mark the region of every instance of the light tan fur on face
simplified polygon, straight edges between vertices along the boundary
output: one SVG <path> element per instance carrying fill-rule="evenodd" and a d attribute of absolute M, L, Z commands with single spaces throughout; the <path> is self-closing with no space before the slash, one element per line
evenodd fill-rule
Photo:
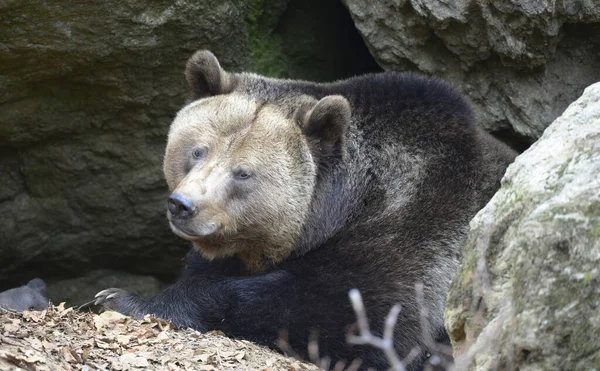
<path fill-rule="evenodd" d="M 316 169 L 306 141 L 299 128 L 291 117 L 286 117 L 280 109 L 273 105 L 262 104 L 243 96 L 231 94 L 206 98 L 188 105 L 180 111 L 170 129 L 164 164 L 164 171 L 170 190 L 192 200 L 198 211 L 185 227 L 189 231 L 202 231 L 209 224 L 217 225 L 216 232 L 203 237 L 186 235 L 171 223 L 172 228 L 176 234 L 192 241 L 195 247 L 208 259 L 230 256 L 237 254 L 251 271 L 262 271 L 270 264 L 278 263 L 290 255 L 308 212 L 316 176 Z M 189 168 L 193 149 L 200 146 L 208 148 L 207 156 L 203 162 Z M 254 172 L 251 178 L 243 181 L 235 180 L 231 172 L 241 166 Z"/>

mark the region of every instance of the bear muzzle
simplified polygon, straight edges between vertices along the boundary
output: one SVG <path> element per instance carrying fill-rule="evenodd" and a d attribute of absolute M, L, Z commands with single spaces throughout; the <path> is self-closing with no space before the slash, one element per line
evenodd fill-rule
<path fill-rule="evenodd" d="M 219 229 L 221 223 L 218 222 L 216 217 L 209 212 L 211 208 L 200 208 L 191 200 L 177 193 L 173 193 L 169 198 L 167 203 L 168 209 L 168 218 L 172 231 L 180 237 L 189 240 L 193 240 L 213 234 Z"/>
<path fill-rule="evenodd" d="M 187 226 L 182 226 L 180 222 L 177 222 L 177 219 L 174 220 L 176 221 L 170 220 L 170 226 L 172 231 L 178 236 L 184 239 L 192 241 L 213 234 L 218 228 L 217 224 L 208 222 L 199 228 L 195 228 L 193 231 Z"/>

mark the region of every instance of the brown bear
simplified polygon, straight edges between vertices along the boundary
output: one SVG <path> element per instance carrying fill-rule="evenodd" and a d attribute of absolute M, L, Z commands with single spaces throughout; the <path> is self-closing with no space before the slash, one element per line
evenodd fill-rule
<path fill-rule="evenodd" d="M 191 87 L 194 101 L 179 111 L 170 129 L 163 170 L 171 193 L 167 203 L 169 224 L 176 235 L 192 242 L 194 248 L 177 283 L 155 297 L 141 298 L 120 289 L 107 289 L 97 295 L 98 305 L 137 317 L 152 313 L 180 325 L 204 331 L 218 329 L 229 335 L 273 346 L 283 330 L 292 349 L 301 354 L 306 352 L 311 331 L 317 330 L 320 355 L 347 362 L 361 358 L 363 367 L 387 368 L 387 359 L 380 350 L 367 346 L 351 346 L 346 341 L 346 333 L 356 320 L 348 298 L 349 289 L 360 289 L 374 334 L 381 334 L 383 320 L 394 303 L 403 306 L 395 330 L 395 349 L 402 358 L 415 348 L 419 354 L 407 368 L 420 369 L 428 351 L 425 338 L 444 339 L 443 310 L 450 281 L 456 269 L 471 217 L 492 197 L 507 166 L 516 153 L 476 127 L 469 105 L 448 84 L 432 78 L 404 73 L 371 74 L 327 84 L 269 78 L 249 73 L 227 73 L 212 53 L 200 50 L 189 59 L 185 74 Z M 423 308 L 418 305 L 415 290 L 416 283 L 423 283 Z M 421 309 L 426 309 L 428 326 L 420 326 Z"/>

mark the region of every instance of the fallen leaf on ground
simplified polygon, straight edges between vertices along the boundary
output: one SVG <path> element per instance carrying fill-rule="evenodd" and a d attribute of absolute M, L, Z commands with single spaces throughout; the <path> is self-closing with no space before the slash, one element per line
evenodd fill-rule
<path fill-rule="evenodd" d="M 105 370 L 141 370 L 145 369 L 161 371 L 206 370 L 318 370 L 316 366 L 298 361 L 247 341 L 227 338 L 219 331 L 213 331 L 203 334 L 190 329 L 177 329 L 169 322 L 147 315 L 141 322 L 115 312 L 108 311 L 99 315 L 62 306 L 50 306 L 45 312 L 0 312 L 0 370 L 13 370 L 18 369 L 35 371 L 76 370 L 86 371 Z"/>

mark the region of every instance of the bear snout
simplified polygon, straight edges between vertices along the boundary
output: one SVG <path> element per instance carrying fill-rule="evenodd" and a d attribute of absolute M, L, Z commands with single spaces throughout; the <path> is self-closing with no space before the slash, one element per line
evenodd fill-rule
<path fill-rule="evenodd" d="M 216 232 L 222 225 L 223 213 L 208 202 L 194 202 L 193 200 L 178 193 L 172 193 L 167 202 L 168 212 L 168 218 L 171 228 L 176 235 L 185 239 L 192 240 L 210 235 Z"/>
<path fill-rule="evenodd" d="M 172 193 L 168 200 L 168 210 L 172 218 L 179 219 L 188 219 L 192 217 L 197 211 L 197 207 L 195 207 L 192 201 L 176 193 Z"/>

